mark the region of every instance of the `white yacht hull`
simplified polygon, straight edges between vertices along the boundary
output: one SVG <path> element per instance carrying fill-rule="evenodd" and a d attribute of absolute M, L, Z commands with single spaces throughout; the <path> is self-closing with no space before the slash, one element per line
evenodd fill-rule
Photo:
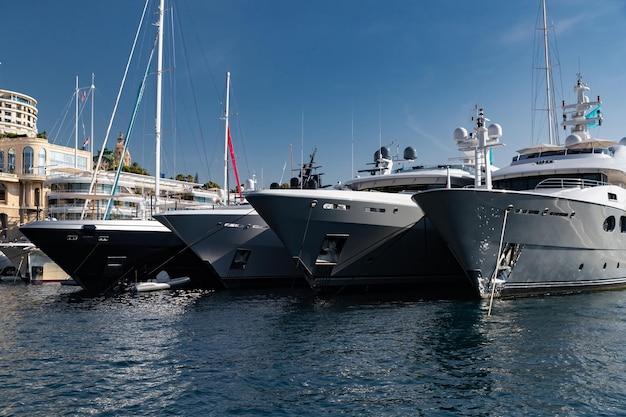
<path fill-rule="evenodd" d="M 26 242 L 10 242 L 0 244 L 0 250 L 11 262 L 16 270 L 16 275 L 12 277 L 4 277 L 9 280 L 13 280 L 17 277 L 35 284 L 40 283 L 57 283 L 71 279 L 61 268 L 32 243 Z"/>
<path fill-rule="evenodd" d="M 626 212 L 614 205 L 583 200 L 589 193 L 606 197 L 608 192 L 624 194 L 613 185 L 572 191 L 572 198 L 546 193 L 467 189 L 430 191 L 414 195 L 414 199 L 430 218 L 450 247 L 478 294 L 484 297 L 490 294 L 492 277 L 497 263 L 499 244 L 504 222 L 504 212 L 508 209 L 498 273 L 499 283 L 496 288 L 501 296 L 507 296 L 574 292 L 612 288 L 626 286 L 626 235 L 620 229 L 620 219 Z M 603 223 L 610 215 L 615 217 L 615 229 L 610 231 L 603 230 Z"/>

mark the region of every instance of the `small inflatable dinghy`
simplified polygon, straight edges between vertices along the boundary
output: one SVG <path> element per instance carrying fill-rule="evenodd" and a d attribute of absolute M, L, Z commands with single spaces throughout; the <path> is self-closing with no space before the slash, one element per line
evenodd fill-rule
<path fill-rule="evenodd" d="M 191 279 L 188 277 L 170 278 L 168 274 L 164 271 L 159 273 L 154 281 L 142 282 L 134 284 L 131 288 L 131 291 L 136 292 L 147 292 L 165 290 L 175 289 L 184 287 L 190 283 Z"/>

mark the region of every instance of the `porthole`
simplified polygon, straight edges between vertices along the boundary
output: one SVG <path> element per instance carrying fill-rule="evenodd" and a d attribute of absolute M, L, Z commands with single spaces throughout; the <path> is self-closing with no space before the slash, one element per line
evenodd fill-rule
<path fill-rule="evenodd" d="M 579 266 L 579 270 L 582 270 L 584 266 L 584 265 L 582 262 Z"/>
<path fill-rule="evenodd" d="M 604 263 L 603 265 L 603 269 L 606 269 L 607 265 L 607 263 Z"/>
<path fill-rule="evenodd" d="M 603 229 L 608 232 L 613 231 L 615 228 L 615 218 L 614 216 L 610 216 L 606 218 L 603 224 Z"/>
<path fill-rule="evenodd" d="M 626 233 L 626 216 L 620 216 L 620 232 L 622 233 Z"/>
<path fill-rule="evenodd" d="M 620 268 L 620 264 L 618 261 L 617 266 L 618 270 Z"/>

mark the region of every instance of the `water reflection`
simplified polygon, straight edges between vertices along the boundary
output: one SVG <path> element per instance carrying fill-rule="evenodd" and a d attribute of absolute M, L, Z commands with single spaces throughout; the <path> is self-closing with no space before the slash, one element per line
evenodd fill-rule
<path fill-rule="evenodd" d="M 539 415 L 618 415 L 626 411 L 626 368 L 622 361 L 626 339 L 626 320 L 623 315 L 626 292 L 502 301 L 495 303 L 493 317 L 487 319 L 484 303 L 469 301 L 424 300 L 413 294 L 381 297 L 348 295 L 318 298 L 303 290 L 271 292 L 168 292 L 108 298 L 81 298 L 60 287 L 1 286 L 0 291 L 3 319 L 0 323 L 0 414 L 46 415 L 67 414 L 140 415 L 192 414 L 211 415 L 288 415 L 317 416 L 325 413 L 358 415 Z"/>

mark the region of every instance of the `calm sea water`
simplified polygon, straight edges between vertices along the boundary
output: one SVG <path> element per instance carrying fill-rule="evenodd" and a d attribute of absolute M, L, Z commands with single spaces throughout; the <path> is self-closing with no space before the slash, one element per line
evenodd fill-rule
<path fill-rule="evenodd" d="M 422 301 L 410 295 L 382 300 L 356 296 L 319 299 L 303 291 L 296 293 L 184 291 L 90 300 L 74 296 L 68 287 L 1 284 L 0 289 L 0 415 L 40 416 L 61 415 L 213 415 L 217 416 L 424 415 L 442 416 L 575 415 L 626 415 L 626 292 L 610 292 L 570 296 L 538 298 L 495 302 L 493 318 L 487 318 L 484 303 L 457 301 Z"/>

